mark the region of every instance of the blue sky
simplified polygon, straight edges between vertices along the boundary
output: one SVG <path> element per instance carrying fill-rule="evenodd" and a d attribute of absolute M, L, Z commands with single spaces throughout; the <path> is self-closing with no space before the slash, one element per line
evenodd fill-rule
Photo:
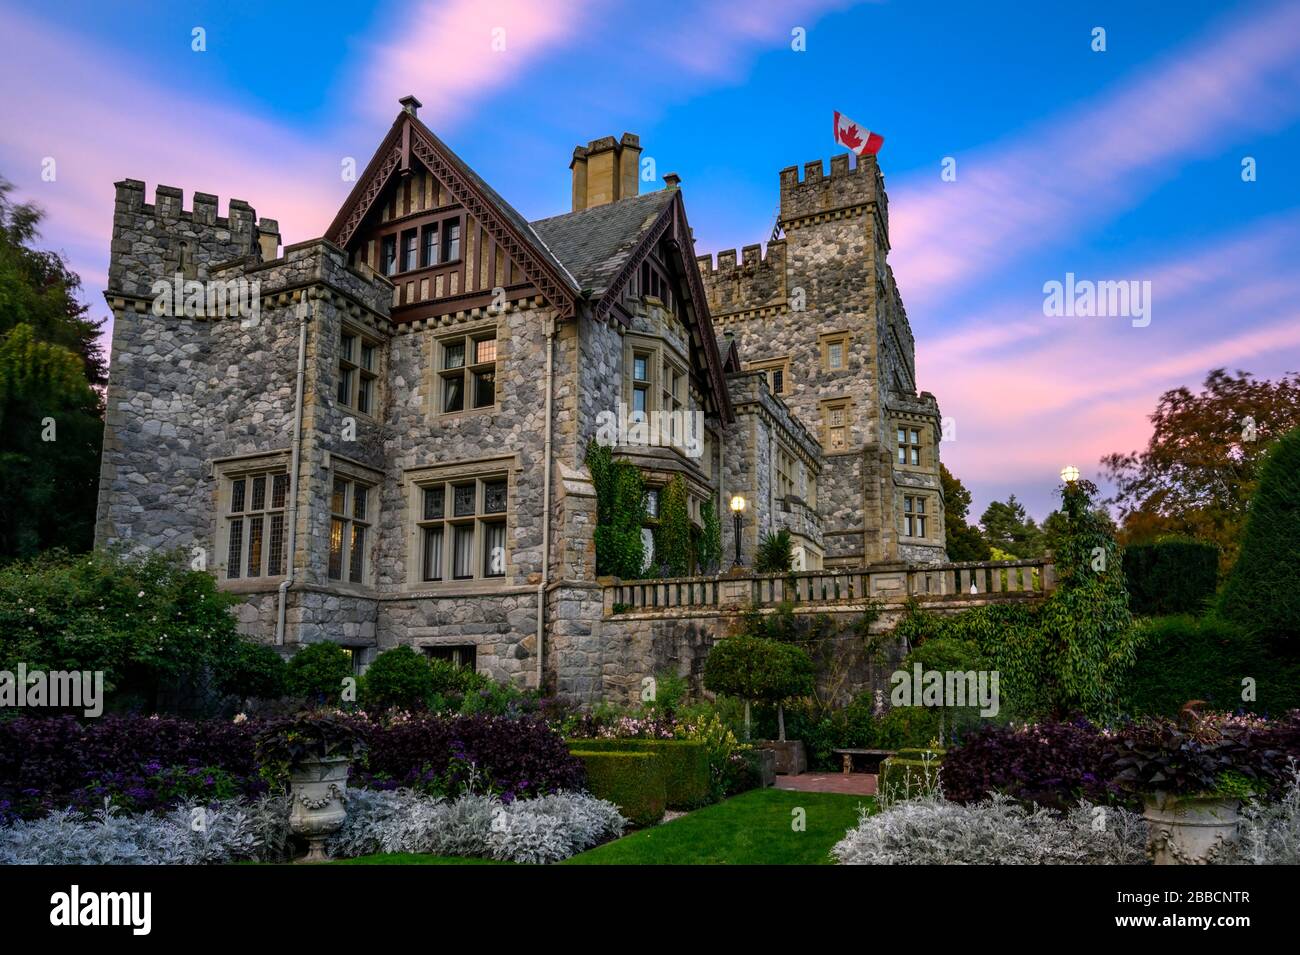
<path fill-rule="evenodd" d="M 283 225 L 287 242 L 320 234 L 349 188 L 337 173 L 342 156 L 365 162 L 408 91 L 425 101 L 422 117 L 531 219 L 567 210 L 571 147 L 599 136 L 635 131 L 660 172 L 679 172 L 701 253 L 763 241 L 772 228 L 779 168 L 833 155 L 829 117 L 836 108 L 885 136 L 879 160 L 890 192 L 894 267 L 917 339 L 919 386 L 934 393 L 958 430 L 942 457 L 975 493 L 977 508 L 1014 490 L 1040 518 L 1049 508 L 1060 465 L 1073 462 L 1095 477 L 1100 454 L 1141 446 L 1157 395 L 1223 364 L 1270 377 L 1300 369 L 1296 252 L 1300 220 L 1300 6 L 1294 3 L 867 3 L 757 0 L 739 4 L 635 4 L 598 0 L 461 0 L 373 4 L 62 4 L 57 14 L 3 3 L 0 69 L 6 91 L 0 172 L 50 211 L 43 236 L 86 277 L 88 301 L 102 315 L 113 180 L 128 176 L 201 191 L 242 198 Z M 1066 274 L 1153 281 L 1153 321 L 1144 329 L 1118 318 L 1048 319 L 1042 313 L 1042 284 Z M 939 180 L 943 157 L 957 159 L 957 182 Z M 1258 181 L 1242 182 L 1241 160 L 1256 160 Z M 807 51 L 791 50 L 791 30 L 806 29 Z M 191 30 L 206 30 L 207 51 L 191 50 Z M 58 179 L 43 181 L 41 162 L 58 159 Z M 504 27 L 505 51 L 490 50 L 492 28 Z M 1106 29 L 1106 51 L 1091 49 L 1093 28 Z"/>

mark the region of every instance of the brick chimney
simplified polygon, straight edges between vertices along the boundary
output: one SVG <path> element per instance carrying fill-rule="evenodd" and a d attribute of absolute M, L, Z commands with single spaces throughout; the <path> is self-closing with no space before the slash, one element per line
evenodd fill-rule
<path fill-rule="evenodd" d="M 591 141 L 588 145 L 575 147 L 570 165 L 572 173 L 572 210 L 577 211 L 609 203 L 624 198 L 637 196 L 639 187 L 639 165 L 641 150 L 639 136 L 625 132 L 619 140 L 611 136 Z"/>

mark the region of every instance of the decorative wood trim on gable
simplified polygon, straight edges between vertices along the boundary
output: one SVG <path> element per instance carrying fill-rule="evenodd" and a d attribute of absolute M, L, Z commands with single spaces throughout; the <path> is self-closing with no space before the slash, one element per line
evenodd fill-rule
<path fill-rule="evenodd" d="M 358 183 L 331 225 L 325 237 L 341 247 L 346 247 L 383 193 L 395 171 L 408 170 L 413 155 L 447 188 L 448 192 L 506 253 L 517 268 L 541 293 L 554 310 L 556 319 L 573 319 L 576 315 L 576 294 L 565 280 L 536 248 L 535 239 L 524 234 L 503 215 L 494 201 L 460 172 L 427 128 L 404 111 L 397 119 Z M 474 268 L 482 266 L 475 260 Z"/>

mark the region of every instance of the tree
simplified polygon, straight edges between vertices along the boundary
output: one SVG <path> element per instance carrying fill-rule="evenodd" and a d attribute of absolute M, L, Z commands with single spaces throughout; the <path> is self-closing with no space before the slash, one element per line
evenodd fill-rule
<path fill-rule="evenodd" d="M 1222 568 L 1226 570 L 1234 561 L 1260 465 L 1272 444 L 1284 434 L 1300 426 L 1300 374 L 1284 375 L 1276 381 L 1257 380 L 1245 370 L 1230 374 L 1221 368 L 1209 371 L 1199 394 L 1183 386 L 1163 393 L 1150 417 L 1154 430 L 1145 451 L 1109 454 L 1101 460 L 1116 489 L 1110 502 L 1119 505 L 1125 542 L 1148 543 L 1162 535 L 1177 534 L 1217 542 L 1223 551 Z"/>
<path fill-rule="evenodd" d="M 981 535 L 979 529 L 968 524 L 967 517 L 972 500 L 969 490 L 941 462 L 940 476 L 944 502 L 944 511 L 946 546 L 949 559 L 956 562 L 989 560 L 991 556 L 989 545 Z"/>
<path fill-rule="evenodd" d="M 153 712 L 170 700 L 189 705 L 209 681 L 219 690 L 241 696 L 278 695 L 277 665 L 263 653 L 246 645 L 229 610 L 239 599 L 219 590 L 212 574 L 190 570 L 185 554 L 152 553 L 135 559 L 104 551 L 74 556 L 57 550 L 0 567 L 0 671 L 15 672 L 20 662 L 30 670 L 103 672 L 104 690 L 117 703 L 129 703 Z"/>
<path fill-rule="evenodd" d="M 785 742 L 784 703 L 790 699 L 812 693 L 814 681 L 814 665 L 808 654 L 798 646 L 769 639 L 734 635 L 722 640 L 714 646 L 705 662 L 704 686 L 713 692 L 737 697 L 745 701 L 746 739 L 750 734 L 750 703 L 755 700 L 776 706 L 778 717 L 778 739 Z"/>
<path fill-rule="evenodd" d="M 100 324 L 85 318 L 86 307 L 75 300 L 81 280 L 67 269 L 60 255 L 31 248 L 42 213 L 30 204 L 15 205 L 7 198 L 12 186 L 0 178 L 0 560 L 33 556 L 43 550 L 57 547 L 77 552 L 92 546 L 102 437 L 102 403 L 93 386 L 104 381 L 104 363 L 96 340 Z"/>
<path fill-rule="evenodd" d="M 1013 493 L 1005 502 L 994 501 L 985 509 L 980 522 L 984 531 L 984 537 L 990 546 L 1006 551 L 1021 559 L 1041 556 L 1043 552 L 1042 532 Z"/>
<path fill-rule="evenodd" d="M 1251 503 L 1238 558 L 1223 589 L 1219 604 L 1220 614 L 1250 631 L 1275 640 L 1282 639 L 1289 643 L 1288 650 L 1294 655 L 1300 630 L 1300 428 L 1277 441 L 1260 470 L 1258 489 Z"/>

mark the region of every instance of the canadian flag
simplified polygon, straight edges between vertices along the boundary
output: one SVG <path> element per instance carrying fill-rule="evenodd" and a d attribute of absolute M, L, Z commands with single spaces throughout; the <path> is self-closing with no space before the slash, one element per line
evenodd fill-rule
<path fill-rule="evenodd" d="M 876 155 L 883 144 L 883 137 L 867 129 L 835 110 L 834 115 L 834 136 L 835 142 L 848 148 L 859 156 L 866 154 Z"/>

